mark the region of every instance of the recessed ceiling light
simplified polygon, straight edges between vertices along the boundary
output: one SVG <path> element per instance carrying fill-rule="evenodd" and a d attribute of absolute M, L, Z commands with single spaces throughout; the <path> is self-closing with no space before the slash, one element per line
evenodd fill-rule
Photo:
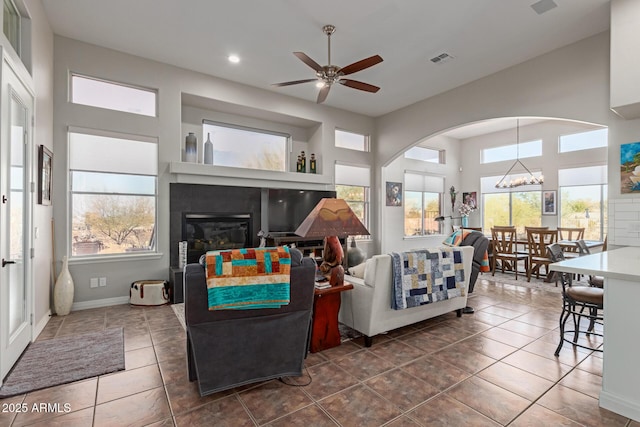
<path fill-rule="evenodd" d="M 240 58 L 236 55 L 229 55 L 228 58 L 229 62 L 234 63 L 238 63 L 240 62 Z"/>
<path fill-rule="evenodd" d="M 553 0 L 541 0 L 531 5 L 531 7 L 536 13 L 540 15 L 547 12 L 552 9 L 558 6 L 557 5 Z"/>

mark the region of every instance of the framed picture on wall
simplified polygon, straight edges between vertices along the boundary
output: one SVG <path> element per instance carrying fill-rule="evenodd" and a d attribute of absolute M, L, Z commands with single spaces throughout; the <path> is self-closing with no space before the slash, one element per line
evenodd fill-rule
<path fill-rule="evenodd" d="M 463 192 L 463 203 L 469 205 L 472 209 L 476 209 L 478 208 L 477 203 L 477 192 Z"/>
<path fill-rule="evenodd" d="M 542 215 L 557 215 L 557 193 L 554 189 L 549 191 L 543 191 L 543 202 Z"/>
<path fill-rule="evenodd" d="M 51 151 L 47 149 L 44 145 L 40 145 L 38 152 L 38 204 L 51 205 L 52 167 L 52 159 L 53 155 Z"/>
<path fill-rule="evenodd" d="M 402 206 L 402 182 L 386 182 L 386 206 Z"/>
<path fill-rule="evenodd" d="M 621 144 L 620 149 L 621 156 L 620 163 L 621 193 L 624 194 L 640 192 L 640 142 L 632 142 L 634 143 Z"/>

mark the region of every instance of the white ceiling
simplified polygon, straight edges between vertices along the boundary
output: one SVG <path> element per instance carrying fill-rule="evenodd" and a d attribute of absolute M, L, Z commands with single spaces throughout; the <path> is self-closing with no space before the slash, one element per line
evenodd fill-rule
<path fill-rule="evenodd" d="M 373 94 L 338 85 L 330 90 L 326 105 L 376 117 L 414 103 L 608 29 L 610 0 L 555 0 L 558 6 L 539 16 L 530 6 L 537 0 L 336 0 L 245 0 L 223 1 L 199 0 L 42 0 L 53 30 L 56 34 L 291 96 L 315 102 L 318 90 L 313 83 L 278 88 L 270 85 L 278 82 L 314 78 L 314 71 L 293 55 L 293 51 L 303 51 L 321 65 L 327 64 L 327 40 L 321 27 L 330 23 L 338 27 L 332 38 L 332 63 L 341 67 L 376 54 L 382 55 L 384 62 L 349 77 L 381 87 L 379 93 Z M 444 52 L 455 58 L 442 64 L 434 64 L 428 59 Z M 240 64 L 230 64 L 226 58 L 232 53 L 241 56 Z"/>

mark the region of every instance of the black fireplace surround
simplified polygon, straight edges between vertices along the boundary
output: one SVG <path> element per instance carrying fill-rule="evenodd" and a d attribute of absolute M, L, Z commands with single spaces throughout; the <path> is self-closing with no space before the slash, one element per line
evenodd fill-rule
<path fill-rule="evenodd" d="M 225 249 L 239 247 L 254 247 L 259 245 L 259 240 L 256 234 L 260 230 L 261 218 L 261 188 L 171 183 L 170 188 L 170 260 L 171 266 L 178 266 L 179 241 L 192 240 L 190 244 L 192 251 L 188 253 L 188 262 L 197 262 L 201 254 L 208 250 Z"/>
<path fill-rule="evenodd" d="M 170 183 L 170 264 L 173 268 L 178 266 L 179 241 L 188 241 L 187 263 L 198 262 L 200 256 L 207 251 L 259 246 L 260 240 L 256 234 L 261 230 L 282 236 L 291 235 L 320 199 L 326 197 L 336 197 L 335 191 L 282 189 Z"/>

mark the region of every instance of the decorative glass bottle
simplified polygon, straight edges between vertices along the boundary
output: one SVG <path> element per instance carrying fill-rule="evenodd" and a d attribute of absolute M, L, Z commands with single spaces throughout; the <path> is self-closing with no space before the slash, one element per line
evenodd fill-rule
<path fill-rule="evenodd" d="M 68 261 L 67 256 L 63 256 L 63 262 L 62 269 L 54 285 L 54 307 L 57 315 L 62 316 L 67 315 L 70 313 L 73 302 L 74 294 L 74 283 L 71 275 L 68 269 Z"/>
<path fill-rule="evenodd" d="M 296 168 L 296 172 L 301 172 L 302 170 L 302 162 L 300 154 L 297 158 Z"/>
<path fill-rule="evenodd" d="M 185 158 L 186 162 L 190 162 L 197 163 L 198 159 L 197 138 L 193 132 L 189 132 L 186 138 L 185 147 Z"/>
<path fill-rule="evenodd" d="M 302 173 L 306 173 L 306 156 L 304 151 L 302 151 L 301 154 L 301 171 Z"/>
<path fill-rule="evenodd" d="M 213 163 L 213 145 L 211 141 L 210 140 L 210 133 L 208 133 L 207 136 L 207 140 L 204 145 L 204 156 L 203 163 L 212 165 Z"/>
<path fill-rule="evenodd" d="M 316 154 L 312 153 L 310 159 L 310 173 L 315 174 L 317 171 L 317 167 L 315 155 Z"/>

